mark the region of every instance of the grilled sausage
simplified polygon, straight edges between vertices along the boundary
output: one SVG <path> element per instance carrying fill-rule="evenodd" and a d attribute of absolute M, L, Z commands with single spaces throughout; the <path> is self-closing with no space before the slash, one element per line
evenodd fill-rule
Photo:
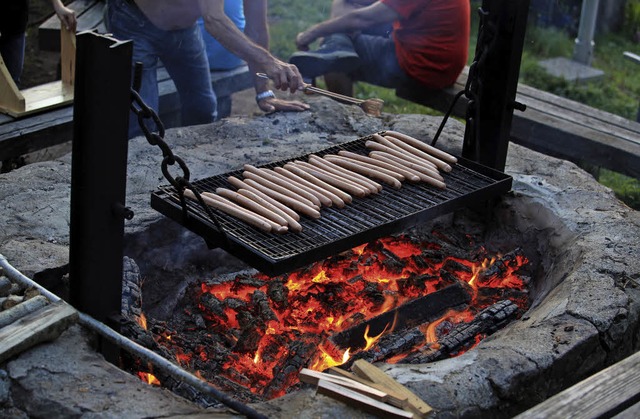
<path fill-rule="evenodd" d="M 272 198 L 255 188 L 249 185 L 243 181 L 235 177 L 231 176 L 228 179 L 229 183 L 238 189 L 245 189 L 249 190 L 268 202 L 277 207 L 284 212 L 290 217 L 297 221 L 301 220 L 300 219 L 300 215 L 296 212 L 290 208 L 278 201 Z"/>
<path fill-rule="evenodd" d="M 389 150 L 393 150 L 393 153 L 408 160 L 414 161 L 417 164 L 433 166 L 433 168 L 442 170 L 449 173 L 452 169 L 450 165 L 434 157 L 426 155 L 428 158 L 419 157 L 411 153 L 390 141 L 390 140 L 377 134 L 373 134 L 372 137 L 380 144 L 388 148 L 388 150 L 381 150 L 383 151 L 392 152 Z"/>
<path fill-rule="evenodd" d="M 207 195 L 201 194 L 202 200 L 208 205 L 228 214 L 241 220 L 265 232 L 272 232 L 272 222 L 257 214 L 249 212 L 249 211 L 221 197 L 215 198 Z M 189 199 L 197 200 L 195 193 L 189 189 L 185 189 L 184 193 Z"/>
<path fill-rule="evenodd" d="M 226 188 L 216 188 L 216 194 L 230 200 L 247 209 L 259 214 L 272 221 L 283 226 L 288 226 L 287 220 L 277 213 L 263 205 L 239 193 Z"/>
<path fill-rule="evenodd" d="M 369 148 L 375 151 L 384 152 L 387 156 L 392 157 L 396 160 L 405 162 L 405 166 L 411 167 L 412 169 L 431 175 L 442 180 L 442 178 L 438 171 L 437 167 L 425 160 L 414 158 L 405 153 L 403 153 L 394 148 L 372 141 L 368 141 L 364 144 Z"/>
<path fill-rule="evenodd" d="M 312 207 L 301 201 L 293 198 L 287 195 L 283 194 L 268 187 L 252 179 L 246 179 L 245 182 L 249 185 L 278 201 L 284 204 L 294 210 L 312 218 L 317 219 L 321 217 L 320 213 L 316 208 Z"/>
<path fill-rule="evenodd" d="M 298 187 L 290 181 L 284 180 L 278 174 L 271 170 L 260 168 L 260 169 L 248 164 L 244 164 L 244 169 L 251 172 L 264 177 L 268 180 L 286 189 L 288 189 L 295 194 L 306 199 L 318 208 L 322 205 L 318 198 L 314 195 L 305 190 Z"/>
<path fill-rule="evenodd" d="M 399 166 L 390 164 L 381 160 L 375 159 L 371 157 L 362 155 L 357 153 L 350 152 L 345 150 L 341 150 L 338 154 L 345 157 L 364 162 L 365 163 L 388 170 L 391 172 L 400 174 L 404 179 L 398 179 L 402 181 L 406 179 L 411 182 L 419 182 L 421 178 L 411 171 L 405 170 Z"/>
<path fill-rule="evenodd" d="M 401 140 L 394 137 L 388 136 L 384 136 L 384 138 L 397 147 L 404 150 L 409 153 L 420 158 L 430 161 L 436 165 L 439 168 L 449 173 L 452 169 L 450 165 L 446 162 L 436 157 L 422 151 L 416 148 L 411 145 L 406 143 Z"/>
<path fill-rule="evenodd" d="M 302 170 L 331 185 L 349 194 L 354 195 L 357 197 L 363 198 L 370 194 L 370 190 L 363 187 L 342 177 L 337 176 L 330 172 L 306 162 L 296 161 L 295 164 Z"/>
<path fill-rule="evenodd" d="M 315 185 L 330 194 L 329 197 L 331 198 L 334 205 L 339 208 L 343 208 L 346 204 L 350 204 L 352 201 L 352 196 L 342 190 L 333 186 L 310 174 L 300 168 L 293 163 L 288 163 L 284 165 L 284 169 L 289 171 Z"/>
<path fill-rule="evenodd" d="M 402 185 L 400 181 L 397 178 L 382 171 L 378 168 L 374 166 L 369 166 L 365 163 L 339 156 L 333 155 L 328 155 L 323 158 L 335 164 L 343 167 L 347 169 L 379 180 L 388 184 L 396 189 L 400 189 Z"/>
<path fill-rule="evenodd" d="M 316 196 L 323 206 L 327 207 L 331 207 L 334 203 L 330 196 L 328 191 L 323 190 L 319 187 L 312 183 L 302 178 L 288 170 L 282 167 L 274 167 L 274 172 L 286 179 L 294 183 L 301 188 L 303 188 Z"/>
<path fill-rule="evenodd" d="M 382 191 L 382 186 L 378 183 L 350 170 L 343 168 L 315 155 L 310 155 L 308 159 L 310 163 L 328 171 L 336 175 L 358 184 L 364 187 L 370 191 L 370 193 L 376 193 Z"/>
<path fill-rule="evenodd" d="M 242 188 L 238 189 L 237 193 L 244 196 L 269 209 L 280 216 L 285 219 L 290 231 L 295 232 L 302 232 L 302 227 L 300 223 L 289 215 L 289 214 L 267 200 L 259 196 L 259 194 L 247 189 Z"/>
<path fill-rule="evenodd" d="M 442 177 L 438 174 L 434 172 L 428 173 L 429 171 L 411 162 L 408 162 L 399 158 L 399 157 L 382 152 L 375 151 L 370 153 L 371 157 L 385 162 L 391 164 L 396 165 L 404 170 L 409 170 L 419 177 L 421 181 L 437 187 L 444 190 L 446 187 Z"/>
<path fill-rule="evenodd" d="M 385 131 L 384 134 L 390 136 L 394 137 L 402 141 L 437 157 L 451 164 L 457 163 L 457 158 L 449 153 L 427 144 L 417 139 L 406 134 L 401 133 L 394 131 Z"/>
<path fill-rule="evenodd" d="M 286 188 L 280 186 L 274 183 L 262 176 L 248 171 L 243 171 L 243 177 L 245 178 L 245 182 L 250 179 L 259 184 L 280 194 L 287 196 L 312 208 L 319 210 L 319 207 L 312 202 L 305 198 L 293 192 Z"/>

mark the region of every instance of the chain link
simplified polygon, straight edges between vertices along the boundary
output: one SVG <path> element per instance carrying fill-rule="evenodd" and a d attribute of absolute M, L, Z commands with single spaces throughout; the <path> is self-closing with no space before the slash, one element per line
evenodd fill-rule
<path fill-rule="evenodd" d="M 195 186 L 190 183 L 190 171 L 184 160 L 174 154 L 169 146 L 164 140 L 165 132 L 164 125 L 155 111 L 145 103 L 138 92 L 132 88 L 131 91 L 131 111 L 136 115 L 138 123 L 145 137 L 150 145 L 157 146 L 161 149 L 163 157 L 161 164 L 161 170 L 163 175 L 172 186 L 174 186 L 180 199 L 184 218 L 188 218 L 188 208 L 186 199 L 184 195 L 185 188 L 192 190 L 199 203 L 218 229 L 223 235 L 224 239 L 228 241 L 226 233 L 219 221 L 208 206 Z M 175 166 L 176 162 L 182 171 L 182 176 L 173 177 L 169 170 L 169 166 Z"/>

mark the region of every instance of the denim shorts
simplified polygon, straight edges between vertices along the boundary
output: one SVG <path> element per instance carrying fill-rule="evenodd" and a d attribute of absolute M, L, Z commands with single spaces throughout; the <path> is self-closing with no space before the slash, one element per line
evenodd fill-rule
<path fill-rule="evenodd" d="M 364 34 L 359 34 L 352 37 L 356 53 L 360 57 L 361 65 L 357 70 L 351 74 L 354 81 L 362 81 L 382 87 L 393 88 L 406 84 L 411 79 L 399 65 L 395 52 L 395 45 L 392 37 L 379 36 Z"/>

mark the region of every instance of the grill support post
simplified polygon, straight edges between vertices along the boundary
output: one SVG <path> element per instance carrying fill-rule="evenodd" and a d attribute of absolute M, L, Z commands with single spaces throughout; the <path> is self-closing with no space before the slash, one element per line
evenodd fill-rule
<path fill-rule="evenodd" d="M 70 301 L 77 309 L 118 330 L 122 291 L 125 202 L 128 143 L 128 126 L 131 97 L 130 89 L 131 75 L 132 43 L 119 41 L 109 37 L 91 32 L 78 34 L 77 45 L 76 74 L 74 92 L 74 123 L 72 149 L 70 235 Z"/>
<path fill-rule="evenodd" d="M 479 35 L 477 48 L 487 47 L 487 57 L 477 64 L 476 102 L 477 111 L 473 129 L 466 128 L 462 153 L 464 157 L 500 171 L 504 170 L 510 137 L 511 126 L 514 109 L 525 110 L 515 101 L 530 0 L 483 0 L 482 11 L 487 14 L 484 18 L 484 30 L 492 33 L 490 45 L 480 45 L 481 40 Z"/>

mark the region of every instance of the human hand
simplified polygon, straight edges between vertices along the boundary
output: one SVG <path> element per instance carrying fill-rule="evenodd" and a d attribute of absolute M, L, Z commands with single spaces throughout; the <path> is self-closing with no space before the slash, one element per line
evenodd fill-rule
<path fill-rule="evenodd" d="M 296 40 L 295 41 L 297 49 L 301 51 L 307 51 L 309 50 L 309 46 L 315 39 L 316 38 L 311 36 L 309 31 L 304 31 L 306 32 L 301 32 L 296 36 Z"/>
<path fill-rule="evenodd" d="M 279 111 L 288 112 L 301 112 L 310 109 L 310 107 L 308 104 L 298 101 L 291 101 L 270 97 L 258 101 L 258 105 L 261 110 L 266 113 L 271 113 Z"/>
<path fill-rule="evenodd" d="M 61 4 L 54 8 L 56 14 L 66 29 L 70 31 L 75 32 L 77 27 L 77 19 L 75 13 L 75 11 Z"/>
<path fill-rule="evenodd" d="M 292 94 L 299 90 L 303 90 L 305 86 L 303 78 L 298 69 L 295 65 L 286 63 L 273 57 L 271 65 L 266 68 L 265 72 L 268 78 L 271 79 L 276 89 L 285 91 L 289 90 Z"/>

